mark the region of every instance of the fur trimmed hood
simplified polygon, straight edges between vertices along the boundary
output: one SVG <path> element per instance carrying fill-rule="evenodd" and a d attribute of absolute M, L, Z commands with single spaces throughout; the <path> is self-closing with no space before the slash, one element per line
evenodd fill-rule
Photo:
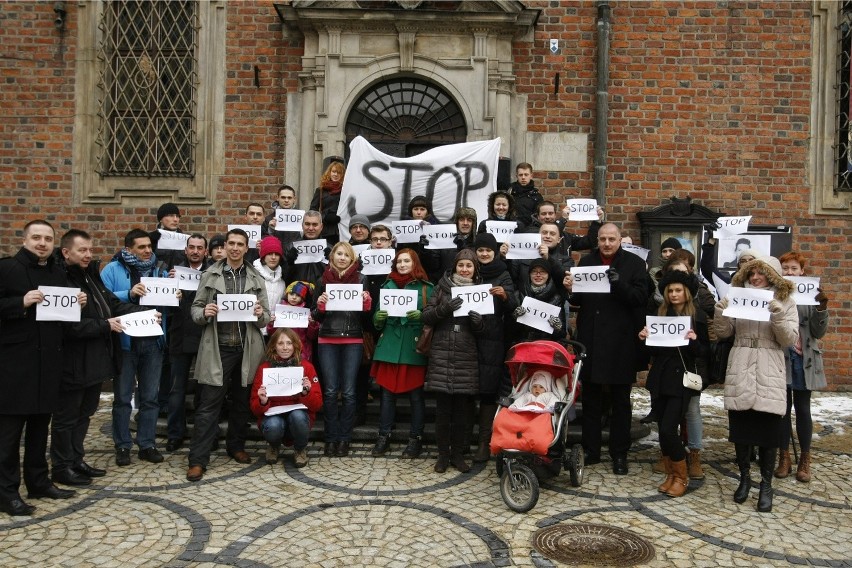
<path fill-rule="evenodd" d="M 780 301 L 786 300 L 792 294 L 795 287 L 793 283 L 783 278 L 776 270 L 771 263 L 767 261 L 767 257 L 761 257 L 748 262 L 739 269 L 732 278 L 731 285 L 737 287 L 747 287 L 748 280 L 748 276 L 755 268 L 765 275 L 770 285 L 773 289 L 775 298 Z"/>

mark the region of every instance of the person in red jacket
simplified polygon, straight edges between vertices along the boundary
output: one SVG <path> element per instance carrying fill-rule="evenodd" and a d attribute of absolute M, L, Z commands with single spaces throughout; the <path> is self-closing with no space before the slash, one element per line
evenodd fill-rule
<path fill-rule="evenodd" d="M 258 419 L 258 426 L 268 444 L 266 455 L 267 463 L 273 464 L 277 462 L 281 443 L 292 444 L 295 451 L 294 462 L 297 469 L 306 466 L 308 462 L 307 451 L 308 437 L 315 418 L 316 411 L 322 407 L 322 392 L 316 372 L 312 364 L 301 359 L 301 341 L 294 331 L 286 328 L 280 328 L 271 337 L 265 353 L 265 358 L 256 371 L 250 399 L 251 410 Z M 287 396 L 267 396 L 267 390 L 263 383 L 264 370 L 276 367 L 299 367 L 303 368 L 302 389 L 298 394 Z M 276 413 L 276 407 L 300 404 L 304 407 Z"/>

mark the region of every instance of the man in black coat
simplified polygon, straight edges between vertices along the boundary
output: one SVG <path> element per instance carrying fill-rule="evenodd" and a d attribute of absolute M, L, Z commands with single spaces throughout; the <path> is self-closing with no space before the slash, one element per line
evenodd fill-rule
<path fill-rule="evenodd" d="M 180 233 L 182 232 L 179 226 L 181 217 L 181 213 L 177 205 L 171 202 L 162 204 L 158 209 L 157 214 L 157 226 L 154 231 L 149 232 L 149 236 L 151 240 L 152 248 L 159 261 L 164 264 L 167 270 L 175 265 L 185 261 L 185 256 L 182 250 L 163 249 L 159 247 L 159 243 L 161 236 L 160 229 Z"/>
<path fill-rule="evenodd" d="M 535 186 L 532 178 L 533 170 L 532 165 L 524 162 L 516 165 L 516 181 L 511 184 L 509 191 L 515 201 L 515 206 L 518 220 L 522 226 L 527 226 L 532 223 L 537 206 L 543 199 L 542 195 Z"/>
<path fill-rule="evenodd" d="M 296 262 L 299 254 L 295 247 L 291 247 L 285 254 L 286 266 L 284 273 L 284 279 L 287 284 L 297 281 L 319 283 L 327 263 L 322 261 L 300 264 Z M 322 238 L 323 227 L 322 216 L 317 210 L 307 210 L 303 218 L 302 227 L 302 240 L 314 240 Z M 328 254 L 328 247 L 326 247 L 326 257 Z"/>
<path fill-rule="evenodd" d="M 71 229 L 61 238 L 61 265 L 64 269 L 70 286 L 79 287 L 89 300 L 82 310 L 80 322 L 69 323 L 64 348 L 64 362 L 60 390 L 62 405 L 53 415 L 50 452 L 53 481 L 67 485 L 81 486 L 91 484 L 92 478 L 104 476 L 106 471 L 89 465 L 84 460 L 84 444 L 91 418 L 98 409 L 102 382 L 115 378 L 120 371 L 121 353 L 118 334 L 124 329 L 118 316 L 149 309 L 121 301 L 105 287 L 100 277 L 99 262 L 93 260 L 91 236 L 83 230 Z"/>
<path fill-rule="evenodd" d="M 0 374 L 0 499 L 0 510 L 14 516 L 31 515 L 35 508 L 22 500 L 19 490 L 21 480 L 20 445 L 23 431 L 26 426 L 23 468 L 24 480 L 30 498 L 68 499 L 75 492 L 57 488 L 49 478 L 46 458 L 48 433 L 51 414 L 60 408 L 60 380 L 63 362 L 63 325 L 57 321 L 36 321 L 37 304 L 43 303 L 45 297 L 39 286 L 67 287 L 66 277 L 53 258 L 55 235 L 53 227 L 43 219 L 28 222 L 23 231 L 24 245 L 14 257 L 0 259 L 0 360 L 7 362 L 4 372 Z M 87 297 L 81 292 L 77 299 L 84 306 Z"/>
<path fill-rule="evenodd" d="M 580 374 L 583 388 L 582 401 L 582 441 L 586 454 L 586 464 L 599 463 L 602 440 L 602 400 L 605 387 L 609 387 L 612 409 L 609 449 L 615 475 L 625 475 L 628 471 L 626 455 L 630 445 L 630 430 L 631 418 L 630 391 L 641 362 L 641 353 L 638 335 L 644 324 L 644 311 L 649 295 L 648 278 L 644 263 L 638 256 L 622 250 L 620 229 L 615 225 L 607 222 L 598 230 L 598 249 L 583 257 L 579 263 L 580 267 L 609 266 L 606 272 L 610 285 L 610 293 L 575 293 L 569 294 L 569 303 L 579 307 L 577 321 L 578 341 L 586 346 L 588 356 Z M 562 284 L 571 293 L 573 283 L 570 274 L 566 274 Z"/>

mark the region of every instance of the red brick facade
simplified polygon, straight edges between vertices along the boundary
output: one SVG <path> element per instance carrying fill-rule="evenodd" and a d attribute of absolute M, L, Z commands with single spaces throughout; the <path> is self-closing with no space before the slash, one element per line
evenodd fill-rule
<path fill-rule="evenodd" d="M 809 214 L 811 191 L 808 178 L 811 94 L 811 4 L 807 2 L 637 2 L 613 1 L 607 194 L 608 215 L 637 240 L 639 228 L 635 213 L 659 206 L 673 196 L 690 196 L 698 203 L 728 214 L 754 214 L 753 224 L 792 224 L 794 246 L 808 257 L 812 274 L 822 276 L 831 299 L 831 328 L 824 341 L 828 380 L 836 389 L 852 388 L 852 352 L 841 338 L 852 333 L 850 217 Z M 72 143 L 74 138 L 76 34 L 73 3 L 68 2 L 68 20 L 62 33 L 54 27 L 53 2 L 7 2 L 0 4 L 0 65 L 2 72 L 0 171 L 0 255 L 10 254 L 19 247 L 21 226 L 28 220 L 40 217 L 53 221 L 60 232 L 75 226 L 91 231 L 104 262 L 119 245 L 121 236 L 134 225 L 153 228 L 158 200 L 128 208 L 82 205 L 72 183 Z M 211 235 L 237 219 L 248 201 L 269 202 L 273 188 L 284 181 L 287 93 L 297 91 L 302 49 L 299 40 L 285 40 L 281 22 L 271 2 L 228 2 L 227 7 L 227 77 L 225 111 L 225 175 L 211 208 L 186 208 L 182 227 Z M 533 42 L 517 41 L 514 48 L 516 90 L 528 96 L 528 127 L 530 131 L 595 133 L 596 7 L 590 2 L 526 2 L 527 7 L 541 9 Z M 560 202 L 566 195 L 592 197 L 592 143 L 586 172 L 536 173 L 547 196 Z M 554 56 L 545 47 L 549 38 L 558 38 L 563 49 Z M 557 72 L 560 91 L 553 93 Z"/>

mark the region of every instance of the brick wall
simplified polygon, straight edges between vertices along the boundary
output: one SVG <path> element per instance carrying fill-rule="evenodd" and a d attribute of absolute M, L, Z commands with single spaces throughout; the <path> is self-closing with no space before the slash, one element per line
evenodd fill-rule
<path fill-rule="evenodd" d="M 607 201 L 610 219 L 620 223 L 635 239 L 640 235 L 635 213 L 687 195 L 706 206 L 730 214 L 751 213 L 755 224 L 792 224 L 794 246 L 804 251 L 832 298 L 832 326 L 824 341 L 829 379 L 835 388 L 852 389 L 852 354 L 841 339 L 852 331 L 850 218 L 810 215 L 807 172 L 810 101 L 810 4 L 805 2 L 613 2 Z M 53 27 L 52 2 L 0 2 L 0 59 L 3 111 L 0 115 L 0 254 L 12 254 L 20 243 L 20 229 L 26 220 L 41 216 L 57 223 L 60 232 L 74 225 L 92 230 L 104 261 L 118 247 L 121 234 L 141 223 L 152 229 L 157 203 L 136 207 L 83 207 L 74 201 L 71 176 L 76 30 L 73 3 L 67 3 L 70 17 L 62 34 Z M 225 136 L 226 173 L 213 207 L 187 209 L 182 223 L 187 230 L 211 233 L 238 219 L 248 201 L 269 202 L 273 188 L 284 181 L 286 95 L 298 88 L 301 42 L 282 39 L 281 25 L 270 3 L 228 2 L 227 77 Z M 530 131 L 580 131 L 594 136 L 595 100 L 596 8 L 590 2 L 526 2 L 529 7 L 542 9 L 533 42 L 515 42 L 516 89 L 527 96 Z M 536 172 L 547 197 L 560 201 L 567 195 L 592 197 L 592 145 L 587 172 Z M 554 56 L 546 49 L 549 38 L 558 38 L 563 50 Z M 555 74 L 559 73 L 559 90 L 554 92 Z M 257 65 L 260 87 L 254 84 Z"/>

